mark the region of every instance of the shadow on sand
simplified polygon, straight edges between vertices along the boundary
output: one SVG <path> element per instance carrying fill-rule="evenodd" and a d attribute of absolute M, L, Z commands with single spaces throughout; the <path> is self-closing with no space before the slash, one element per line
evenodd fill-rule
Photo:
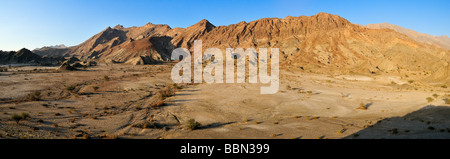
<path fill-rule="evenodd" d="M 412 112 L 401 117 L 393 117 L 384 119 L 379 121 L 375 124 L 346 137 L 344 139 L 410 139 L 450 139 L 450 106 L 440 106 L 428 105 L 419 110 Z"/>

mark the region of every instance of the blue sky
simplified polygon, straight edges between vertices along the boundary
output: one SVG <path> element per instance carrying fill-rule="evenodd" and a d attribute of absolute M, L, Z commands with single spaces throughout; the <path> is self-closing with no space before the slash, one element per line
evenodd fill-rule
<path fill-rule="evenodd" d="M 380 23 L 386 22 L 398 25 L 424 33 L 435 35 L 450 35 L 450 0 L 240 0 L 186 0 L 182 1 L 172 0 L 124 0 L 120 1 L 112 0 L 0 0 L 0 50 L 17 50 L 24 47 L 34 49 L 39 47 L 60 44 L 71 46 L 79 44 L 109 26 L 120 24 L 126 27 L 137 26 L 142 26 L 149 22 L 156 24 L 167 24 L 173 27 L 188 27 L 203 19 L 207 19 L 216 26 L 233 24 L 243 21 L 247 22 L 266 17 L 276 17 L 283 18 L 287 16 L 298 16 L 303 15 L 310 16 L 322 12 L 336 14 L 347 19 L 353 23 L 361 24 Z"/>

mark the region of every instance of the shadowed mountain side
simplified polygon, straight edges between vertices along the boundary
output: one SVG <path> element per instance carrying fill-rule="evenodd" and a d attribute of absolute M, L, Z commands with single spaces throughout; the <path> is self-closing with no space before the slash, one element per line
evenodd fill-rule
<path fill-rule="evenodd" d="M 412 139 L 450 139 L 450 120 L 448 117 L 450 114 L 450 106 L 436 106 L 430 105 L 418 110 L 410 113 L 402 117 L 393 117 L 384 119 L 379 121 L 374 125 L 364 129 L 352 135 L 345 137 L 345 139 Z"/>

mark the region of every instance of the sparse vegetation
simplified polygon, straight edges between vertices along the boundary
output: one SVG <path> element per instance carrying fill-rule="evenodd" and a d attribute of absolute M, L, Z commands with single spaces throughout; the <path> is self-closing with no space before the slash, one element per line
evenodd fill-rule
<path fill-rule="evenodd" d="M 157 126 L 155 125 L 156 124 L 145 120 L 142 121 L 132 125 L 132 127 L 144 129 L 149 128 L 157 128 Z"/>
<path fill-rule="evenodd" d="M 155 98 L 157 99 L 153 101 L 150 105 L 151 108 L 156 108 L 162 106 L 166 105 L 165 104 L 165 103 L 161 95 L 158 94 L 159 97 Z"/>
<path fill-rule="evenodd" d="M 358 105 L 360 106 L 356 109 L 367 110 L 367 105 L 363 102 L 362 102 Z"/>
<path fill-rule="evenodd" d="M 5 67 L 0 67 L 0 72 L 7 72 L 9 70 Z"/>
<path fill-rule="evenodd" d="M 28 96 L 28 100 L 33 101 L 39 101 L 41 98 L 41 92 L 39 91 L 34 91 L 34 92 L 29 94 Z"/>
<path fill-rule="evenodd" d="M 174 83 L 172 84 L 173 88 L 174 88 L 179 90 L 183 88 L 182 87 L 176 83 Z"/>
<path fill-rule="evenodd" d="M 107 82 L 108 81 L 110 80 L 110 77 L 105 75 L 104 78 Z"/>
<path fill-rule="evenodd" d="M 25 120 L 30 117 L 29 114 L 25 113 L 20 114 L 22 115 L 17 114 L 13 114 L 11 117 L 11 120 L 12 118 L 15 122 L 16 120 L 17 125 L 21 120 Z"/>
<path fill-rule="evenodd" d="M 439 96 L 438 94 L 434 93 L 432 96 L 437 99 Z"/>
<path fill-rule="evenodd" d="M 161 95 L 162 99 L 163 100 L 168 97 L 170 97 L 174 95 L 175 95 L 175 89 L 174 91 L 173 87 L 169 86 L 166 86 L 166 87 L 158 91 L 160 92 L 157 92 Z"/>
<path fill-rule="evenodd" d="M 68 86 L 65 88 L 66 90 L 71 92 L 76 89 L 76 87 L 72 85 Z"/>
<path fill-rule="evenodd" d="M 431 97 L 427 97 L 426 99 L 428 103 L 433 102 L 435 100 Z"/>
<path fill-rule="evenodd" d="M 398 134 L 398 130 L 399 129 L 395 128 L 391 130 L 392 134 Z"/>
<path fill-rule="evenodd" d="M 190 130 L 194 130 L 200 128 L 201 125 L 202 124 L 196 121 L 194 120 L 196 119 L 189 119 L 187 124 L 187 128 Z"/>
<path fill-rule="evenodd" d="M 97 86 L 93 86 L 91 87 L 95 90 L 93 91 L 96 91 L 100 88 Z"/>
<path fill-rule="evenodd" d="M 445 98 L 444 100 L 445 104 L 450 104 L 450 98 Z"/>

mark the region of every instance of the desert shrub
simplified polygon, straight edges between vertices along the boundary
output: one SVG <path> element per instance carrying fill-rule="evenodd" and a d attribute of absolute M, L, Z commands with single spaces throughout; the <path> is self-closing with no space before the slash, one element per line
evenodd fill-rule
<path fill-rule="evenodd" d="M 93 91 L 96 91 L 100 88 L 97 86 L 93 86 L 91 87 L 95 90 Z"/>
<path fill-rule="evenodd" d="M 356 109 L 367 110 L 367 107 L 365 103 L 363 102 L 362 102 L 358 105 L 360 106 Z"/>
<path fill-rule="evenodd" d="M 0 72 L 7 72 L 9 70 L 5 67 L 0 67 Z"/>
<path fill-rule="evenodd" d="M 153 101 L 150 105 L 150 107 L 155 108 L 162 106 L 166 105 L 165 104 L 164 99 L 163 101 L 162 97 L 157 97 L 155 101 Z"/>
<path fill-rule="evenodd" d="M 11 117 L 12 120 L 13 118 L 14 122 L 15 120 L 18 125 L 19 121 L 23 119 L 22 116 L 21 116 L 17 114 L 13 114 Z"/>
<path fill-rule="evenodd" d="M 166 86 L 166 87 L 160 90 L 159 91 L 158 93 L 160 94 L 163 100 L 168 97 L 170 97 L 174 95 L 175 95 L 175 89 L 174 91 L 173 87 L 169 86 Z"/>
<path fill-rule="evenodd" d="M 438 94 L 434 93 L 432 96 L 437 99 L 439 96 Z"/>
<path fill-rule="evenodd" d="M 149 122 L 145 120 L 142 121 L 132 125 L 132 127 L 140 128 L 144 129 L 149 128 L 157 128 L 156 124 L 154 123 Z"/>
<path fill-rule="evenodd" d="M 428 103 L 429 101 L 429 103 L 435 100 L 431 97 L 427 97 L 426 99 Z"/>
<path fill-rule="evenodd" d="M 176 83 L 173 83 L 172 86 L 173 88 L 177 89 L 181 89 L 183 88 Z"/>
<path fill-rule="evenodd" d="M 450 104 L 450 98 L 446 98 L 444 99 L 445 103 L 446 104 Z"/>
<path fill-rule="evenodd" d="M 35 92 L 31 93 L 28 95 L 28 99 L 32 101 L 38 101 L 42 98 L 40 98 L 41 92 L 39 91 L 33 91 Z"/>
<path fill-rule="evenodd" d="M 415 80 L 408 80 L 408 83 L 412 84 L 414 81 Z"/>
<path fill-rule="evenodd" d="M 196 121 L 194 120 L 196 119 L 189 119 L 187 124 L 187 128 L 190 130 L 194 130 L 200 128 L 201 125 L 202 124 Z"/>
<path fill-rule="evenodd" d="M 447 85 L 443 85 L 440 87 L 444 88 L 448 88 Z"/>
<path fill-rule="evenodd" d="M 15 120 L 17 124 L 22 120 L 24 120 L 30 117 L 29 114 L 25 113 L 20 114 L 22 115 L 17 114 L 13 114 L 11 117 L 12 120 L 13 118 L 14 122 Z"/>
<path fill-rule="evenodd" d="M 108 81 L 110 80 L 109 76 L 106 76 L 105 74 L 104 78 L 107 82 Z"/>
<path fill-rule="evenodd" d="M 72 91 L 76 89 L 76 87 L 72 85 L 68 86 L 65 88 L 65 89 L 69 91 Z"/>
<path fill-rule="evenodd" d="M 22 113 L 21 115 L 23 119 L 26 119 L 30 117 L 31 116 L 27 113 Z"/>

